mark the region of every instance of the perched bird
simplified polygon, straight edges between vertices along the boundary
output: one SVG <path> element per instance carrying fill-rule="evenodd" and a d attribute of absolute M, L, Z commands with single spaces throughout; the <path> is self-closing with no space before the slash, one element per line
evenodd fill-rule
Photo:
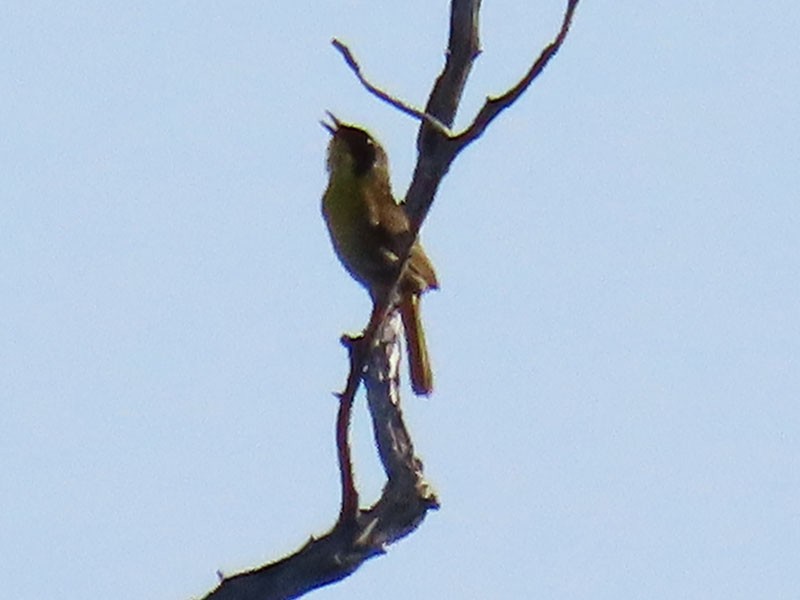
<path fill-rule="evenodd" d="M 327 163 L 329 182 L 322 199 L 322 212 L 336 253 L 346 270 L 369 291 L 374 306 L 384 296 L 395 279 L 401 264 L 401 255 L 412 241 L 410 222 L 403 207 L 397 203 L 391 191 L 388 161 L 385 151 L 375 139 L 363 129 L 342 123 L 328 112 L 333 124 L 321 123 L 333 135 L 328 146 Z M 398 286 L 398 305 L 405 331 L 412 389 L 418 395 L 429 395 L 433 388 L 433 378 L 420 317 L 419 301 L 421 293 L 439 287 L 433 267 L 418 240 L 414 241 L 410 251 L 409 263 Z"/>

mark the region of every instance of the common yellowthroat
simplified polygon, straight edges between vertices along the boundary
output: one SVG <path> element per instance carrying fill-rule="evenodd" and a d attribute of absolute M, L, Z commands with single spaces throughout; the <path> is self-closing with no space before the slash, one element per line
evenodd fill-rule
<path fill-rule="evenodd" d="M 378 142 L 363 129 L 342 123 L 328 112 L 333 124 L 322 123 L 332 136 L 327 152 L 328 185 L 322 199 L 322 211 L 335 251 L 346 270 L 369 291 L 374 305 L 386 294 L 401 267 L 401 256 L 412 240 L 410 222 L 403 207 L 396 202 L 391 190 L 387 154 Z M 418 240 L 414 241 L 410 251 L 410 258 L 398 287 L 398 305 L 405 331 L 412 389 L 418 395 L 429 395 L 433 388 L 433 378 L 420 317 L 419 301 L 421 293 L 439 287 L 433 267 Z"/>

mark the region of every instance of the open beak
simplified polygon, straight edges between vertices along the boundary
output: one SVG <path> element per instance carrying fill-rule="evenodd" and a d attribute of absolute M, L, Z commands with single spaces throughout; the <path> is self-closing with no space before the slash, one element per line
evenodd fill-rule
<path fill-rule="evenodd" d="M 332 125 L 322 120 L 319 122 L 331 135 L 335 135 L 340 127 L 341 123 L 330 111 L 326 111 L 326 114 L 333 124 Z"/>

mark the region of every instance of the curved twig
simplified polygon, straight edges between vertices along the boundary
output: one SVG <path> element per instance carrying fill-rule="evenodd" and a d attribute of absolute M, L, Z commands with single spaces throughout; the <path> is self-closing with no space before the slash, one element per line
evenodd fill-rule
<path fill-rule="evenodd" d="M 426 122 L 445 135 L 450 136 L 449 128 L 436 118 L 422 110 L 418 109 L 394 96 L 382 90 L 367 80 L 363 74 L 360 66 L 352 54 L 347 45 L 335 38 L 330 42 L 342 55 L 345 61 L 354 73 L 363 86 L 371 93 L 382 100 L 393 106 L 402 112 L 425 122 Z"/>
<path fill-rule="evenodd" d="M 513 104 L 528 88 L 558 51 L 563 43 L 569 30 L 574 12 L 580 0 L 569 0 L 558 35 L 541 53 L 529 70 L 519 82 L 503 94 L 495 97 L 489 97 L 469 127 L 461 133 L 455 136 L 453 140 L 458 146 L 457 152 L 482 135 L 490 123 L 504 110 Z"/>

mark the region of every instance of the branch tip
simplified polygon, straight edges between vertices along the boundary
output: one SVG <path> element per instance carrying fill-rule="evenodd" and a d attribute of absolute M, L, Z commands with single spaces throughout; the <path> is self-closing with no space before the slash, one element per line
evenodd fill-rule
<path fill-rule="evenodd" d="M 373 84 L 363 75 L 361 67 L 353 55 L 348 46 L 336 38 L 333 38 L 331 43 L 335 49 L 339 51 L 346 63 L 354 73 L 356 77 L 365 89 L 375 96 L 404 113 L 428 124 L 447 138 L 452 137 L 452 132 L 442 121 L 424 111 L 417 108 L 384 91 Z"/>
<path fill-rule="evenodd" d="M 512 105 L 530 86 L 561 47 L 569 30 L 574 12 L 580 0 L 568 0 L 567 7 L 564 13 L 560 30 L 552 42 L 545 47 L 524 76 L 512 87 L 501 95 L 487 98 L 484 104 L 469 127 L 461 133 L 456 136 L 458 147 L 455 153 L 482 135 L 490 123 L 504 110 Z"/>

